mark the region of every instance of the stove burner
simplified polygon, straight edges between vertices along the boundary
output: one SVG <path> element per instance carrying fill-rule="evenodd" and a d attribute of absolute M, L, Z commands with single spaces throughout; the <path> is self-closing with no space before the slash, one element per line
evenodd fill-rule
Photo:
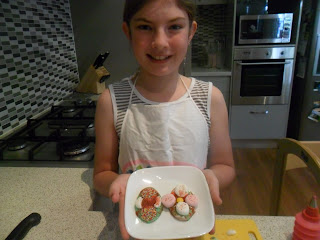
<path fill-rule="evenodd" d="M 15 151 L 19 150 L 24 149 L 27 145 L 26 141 L 22 139 L 18 139 L 16 140 L 10 141 L 8 144 L 8 150 L 11 151 Z"/>
<path fill-rule="evenodd" d="M 74 103 L 76 106 L 89 105 L 93 102 L 92 101 L 90 98 L 85 98 L 87 99 L 78 99 L 74 101 Z"/>
<path fill-rule="evenodd" d="M 75 108 L 71 107 L 68 107 L 63 109 L 63 113 L 71 113 L 75 112 Z"/>
<path fill-rule="evenodd" d="M 95 137 L 95 130 L 94 123 L 90 123 L 87 127 L 86 131 L 86 135 L 91 137 Z"/>
<path fill-rule="evenodd" d="M 90 144 L 88 141 L 80 140 L 72 140 L 68 141 L 62 142 L 61 149 L 64 155 L 69 156 L 73 156 L 78 155 L 87 151 L 90 149 Z"/>

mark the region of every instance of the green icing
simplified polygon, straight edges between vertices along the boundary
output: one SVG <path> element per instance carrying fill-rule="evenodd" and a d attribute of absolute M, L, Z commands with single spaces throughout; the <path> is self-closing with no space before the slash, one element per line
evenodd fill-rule
<path fill-rule="evenodd" d="M 157 220 L 160 216 L 163 210 L 163 206 L 161 203 L 160 207 L 154 209 L 156 209 L 156 216 L 150 221 L 145 221 L 145 220 L 141 218 L 141 212 L 142 212 L 141 210 L 143 209 L 140 209 L 135 206 L 136 215 L 140 218 L 139 219 L 146 223 L 151 223 Z"/>
<path fill-rule="evenodd" d="M 136 170 L 139 170 L 144 168 L 140 165 L 139 164 L 136 168 Z"/>

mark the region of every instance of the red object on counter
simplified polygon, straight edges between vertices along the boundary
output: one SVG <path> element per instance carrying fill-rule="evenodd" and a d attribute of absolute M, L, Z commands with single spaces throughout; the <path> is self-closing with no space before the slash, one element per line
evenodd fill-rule
<path fill-rule="evenodd" d="M 292 240 L 320 240 L 320 216 L 319 209 L 317 203 L 317 197 L 313 196 L 310 202 L 310 203 L 303 211 L 296 214 L 295 219 L 295 224 L 294 229 L 293 236 Z"/>

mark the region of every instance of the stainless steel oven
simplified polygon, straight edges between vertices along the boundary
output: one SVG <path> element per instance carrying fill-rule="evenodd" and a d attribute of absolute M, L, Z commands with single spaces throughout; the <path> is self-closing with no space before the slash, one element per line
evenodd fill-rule
<path fill-rule="evenodd" d="M 290 93 L 292 82 L 293 67 L 294 59 L 295 47 L 247 47 L 245 48 L 236 48 L 234 53 L 232 89 L 232 97 L 231 101 L 233 105 L 252 104 L 289 104 Z"/>

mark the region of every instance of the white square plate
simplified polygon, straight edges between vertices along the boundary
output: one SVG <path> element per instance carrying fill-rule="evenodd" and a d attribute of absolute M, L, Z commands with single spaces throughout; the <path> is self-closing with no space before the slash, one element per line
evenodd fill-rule
<path fill-rule="evenodd" d="M 140 239 L 177 239 L 195 237 L 203 235 L 207 233 L 213 228 L 215 217 L 214 210 L 208 186 L 204 174 L 198 168 L 187 166 L 167 166 L 163 167 L 159 167 L 147 168 L 135 171 L 129 178 L 127 185 L 125 199 L 125 225 L 128 232 L 132 237 Z M 161 196 L 171 192 L 177 184 L 185 184 L 189 190 L 195 194 L 199 200 L 199 204 L 193 217 L 188 221 L 180 221 L 176 219 L 170 214 L 169 210 L 165 208 L 158 219 L 152 223 L 145 223 L 138 218 L 135 213 L 135 202 L 138 195 L 143 188 L 148 187 L 153 187 L 159 192 Z"/>

